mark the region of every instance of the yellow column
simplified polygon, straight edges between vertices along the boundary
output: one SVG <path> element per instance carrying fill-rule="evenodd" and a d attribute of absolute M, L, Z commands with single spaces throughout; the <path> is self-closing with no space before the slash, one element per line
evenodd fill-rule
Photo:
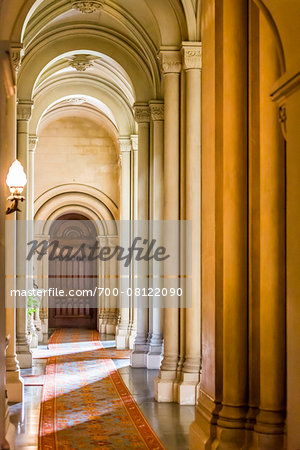
<path fill-rule="evenodd" d="M 16 260 L 17 280 L 16 286 L 18 290 L 26 290 L 28 286 L 28 282 L 27 278 L 28 272 L 28 266 L 26 260 L 27 244 L 27 230 L 28 232 L 27 221 L 28 216 L 27 213 L 28 203 L 26 202 L 21 207 L 21 212 L 17 212 L 17 256 Z M 32 363 L 32 355 L 30 351 L 27 336 L 27 302 L 26 297 L 17 296 L 17 354 L 21 369 L 31 367 Z M 17 156 L 27 174 L 28 148 L 29 140 L 28 129 L 28 123 L 31 116 L 31 112 L 33 103 L 29 100 L 22 100 L 18 102 L 17 109 Z M 26 198 L 27 193 L 27 189 L 25 185 L 24 194 Z"/>
<path fill-rule="evenodd" d="M 218 437 L 221 442 L 232 442 L 238 448 L 243 446 L 245 434 L 243 429 L 247 407 L 247 24 L 248 8 L 247 3 L 239 0 L 223 0 L 223 7 L 223 385 L 222 408 L 220 412 L 218 423 Z"/>
<path fill-rule="evenodd" d="M 152 138 L 153 154 L 153 168 L 152 179 L 153 193 L 152 204 L 153 208 L 152 219 L 153 219 L 152 226 L 153 235 L 151 237 L 159 242 L 163 229 L 162 223 L 163 217 L 163 183 L 164 165 L 163 161 L 164 155 L 164 106 L 163 101 L 150 101 L 151 118 L 153 130 Z M 162 357 L 163 337 L 163 322 L 164 310 L 161 304 L 161 299 L 158 297 L 153 297 L 151 306 L 152 308 L 152 333 L 149 352 L 147 356 L 147 369 L 159 369 Z M 161 262 L 153 260 L 152 273 L 152 287 L 154 291 L 163 288 L 163 266 Z"/>
<path fill-rule="evenodd" d="M 150 109 L 147 103 L 137 103 L 134 105 L 135 113 L 135 119 L 138 124 L 138 169 L 137 192 L 137 221 L 135 221 L 135 238 L 139 237 L 143 239 L 149 239 L 149 229 L 148 225 L 149 213 L 149 162 L 150 140 Z M 149 308 L 148 297 L 141 295 L 134 295 L 134 299 L 137 309 L 137 332 L 134 345 L 134 350 L 131 355 L 131 365 L 134 367 L 146 367 L 147 361 L 147 355 L 149 348 L 148 340 L 149 322 Z M 149 273 L 147 261 L 139 261 L 136 266 L 137 272 L 135 275 L 136 288 L 147 291 L 148 287 L 148 277 Z"/>
<path fill-rule="evenodd" d="M 120 245 L 124 248 L 130 248 L 131 232 L 131 225 L 130 221 L 131 207 L 131 150 L 132 148 L 130 136 L 124 136 L 119 138 L 121 157 L 121 192 L 120 235 Z M 125 293 L 120 296 L 120 315 L 121 317 L 116 336 L 116 345 L 118 349 L 123 349 L 128 348 L 129 344 L 130 298 L 128 298 L 127 293 L 130 286 L 130 268 L 123 267 L 122 262 L 120 264 L 120 291 Z"/>
<path fill-rule="evenodd" d="M 261 222 L 260 245 L 260 409 L 255 427 L 259 448 L 271 448 L 275 450 L 283 448 L 283 444 L 285 409 L 285 148 L 278 118 L 278 106 L 270 101 L 270 91 L 275 81 L 280 75 L 280 68 L 273 35 L 268 23 L 261 13 L 260 15 L 260 121 L 260 212 Z"/>
<path fill-rule="evenodd" d="M 164 81 L 164 99 L 165 103 L 164 116 L 165 120 L 164 125 L 164 221 L 178 221 L 180 217 L 179 204 L 179 193 L 180 181 L 179 177 L 180 145 L 180 84 L 181 62 L 181 55 L 180 51 L 162 48 L 160 54 L 161 65 Z M 179 354 L 179 309 L 173 305 L 173 307 L 165 308 L 164 327 L 164 355 L 159 376 L 155 381 L 155 399 L 160 402 L 171 402 L 176 399 L 177 394 L 174 390 L 174 383 L 176 379 Z M 164 236 L 167 249 L 168 247 L 168 240 L 171 236 Z M 175 235 L 172 235 L 172 242 L 179 242 Z M 165 303 L 168 306 L 168 296 Z M 173 263 L 173 273 L 175 268 Z M 178 270 L 177 274 L 179 274 L 179 263 Z"/>
<path fill-rule="evenodd" d="M 185 42 L 182 47 L 183 57 L 183 66 L 186 76 L 186 127 L 185 131 L 186 141 L 186 218 L 191 224 L 191 249 L 187 248 L 186 261 L 188 270 L 191 271 L 192 279 L 186 281 L 187 304 L 186 313 L 186 353 L 182 373 L 182 379 L 178 389 L 178 400 L 180 404 L 195 404 L 197 397 L 197 388 L 200 377 L 201 337 L 200 331 L 201 317 L 201 247 L 201 131 L 201 43 Z"/>
<path fill-rule="evenodd" d="M 6 294 L 6 334 L 9 338 L 5 361 L 6 365 L 6 385 L 8 400 L 10 402 L 22 402 L 23 398 L 23 381 L 20 375 L 20 368 L 16 353 L 16 313 L 15 296 L 11 294 L 11 290 L 16 288 L 15 270 L 16 260 L 16 214 L 6 215 L 5 242 L 8 243 L 5 247 L 5 272 L 6 278 L 5 282 Z M 16 158 L 16 95 L 14 94 L 7 99 L 7 113 L 13 125 L 11 131 L 13 142 L 7 149 L 6 156 L 6 167 L 7 173 L 11 164 Z"/>
<path fill-rule="evenodd" d="M 134 238 L 134 222 L 138 216 L 138 193 L 137 189 L 138 175 L 138 135 L 131 135 L 132 152 L 131 165 L 131 171 L 132 175 L 131 180 L 131 232 L 131 243 Z M 130 321 L 129 344 L 129 348 L 133 350 L 136 335 L 137 331 L 137 310 L 135 302 L 134 296 L 131 296 L 130 301 Z M 135 259 L 131 265 L 130 287 L 134 290 L 135 284 L 134 275 L 136 271 L 136 263 Z"/>

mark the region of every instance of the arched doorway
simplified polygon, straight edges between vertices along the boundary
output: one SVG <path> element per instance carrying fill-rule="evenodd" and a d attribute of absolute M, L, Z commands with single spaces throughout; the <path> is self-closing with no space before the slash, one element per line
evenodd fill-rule
<path fill-rule="evenodd" d="M 97 294 L 95 294 L 97 285 L 97 259 L 89 260 L 89 258 L 84 256 L 84 252 L 96 244 L 97 232 L 93 222 L 83 215 L 75 213 L 61 215 L 57 220 L 54 220 L 50 228 L 50 241 L 52 244 L 52 249 L 49 258 L 49 292 L 52 292 L 49 296 L 49 328 L 80 328 L 97 329 Z"/>

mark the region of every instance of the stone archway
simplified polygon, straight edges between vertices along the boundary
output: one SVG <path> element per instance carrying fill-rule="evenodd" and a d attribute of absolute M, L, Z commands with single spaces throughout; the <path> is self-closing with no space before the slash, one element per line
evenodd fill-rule
<path fill-rule="evenodd" d="M 52 248 L 53 258 L 48 258 L 49 270 L 49 293 L 48 312 L 49 328 L 80 328 L 97 329 L 97 300 L 98 268 L 96 259 L 91 260 L 84 256 L 90 247 L 93 247 L 97 241 L 97 231 L 95 226 L 92 221 L 82 214 L 74 213 L 69 213 L 58 217 L 52 224 L 49 231 L 50 235 L 50 243 L 59 243 L 56 251 Z M 66 257 L 67 253 L 77 254 L 77 256 Z M 54 294 L 49 296 L 52 289 Z M 84 252 L 79 252 L 81 247 Z"/>

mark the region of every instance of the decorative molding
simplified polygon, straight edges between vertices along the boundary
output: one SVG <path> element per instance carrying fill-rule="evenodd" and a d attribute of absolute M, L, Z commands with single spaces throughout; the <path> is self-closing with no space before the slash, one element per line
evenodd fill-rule
<path fill-rule="evenodd" d="M 182 63 L 181 52 L 177 50 L 161 50 L 159 53 L 159 58 L 160 62 L 161 70 L 163 74 L 172 73 L 180 73 L 182 68 Z"/>
<path fill-rule="evenodd" d="M 163 121 L 164 119 L 164 103 L 162 102 L 152 102 L 148 105 L 150 106 L 151 116 L 152 121 Z"/>
<path fill-rule="evenodd" d="M 104 0 L 91 0 L 87 1 L 77 0 L 72 0 L 72 8 L 86 14 L 90 14 L 96 12 L 100 12 L 103 8 L 104 4 Z"/>
<path fill-rule="evenodd" d="M 286 108 L 285 104 L 283 104 L 279 106 L 278 113 L 279 122 L 281 126 L 283 136 L 286 141 L 287 139 L 287 129 L 286 125 L 287 119 Z"/>
<path fill-rule="evenodd" d="M 295 92 L 300 89 L 300 73 L 299 68 L 296 72 L 292 73 L 291 72 L 283 75 L 282 77 L 278 79 L 272 91 L 271 96 L 272 101 L 276 101 L 281 105 L 285 100 L 287 98 Z"/>
<path fill-rule="evenodd" d="M 67 99 L 67 102 L 72 105 L 77 105 L 75 106 L 81 105 L 85 103 L 86 103 L 86 99 L 82 97 L 78 97 L 74 98 L 71 98 Z"/>
<path fill-rule="evenodd" d="M 119 139 L 120 147 L 120 151 L 123 152 L 130 152 L 132 149 L 131 141 L 129 137 L 120 137 Z"/>
<path fill-rule="evenodd" d="M 138 135 L 131 135 L 131 142 L 133 151 L 137 151 L 138 149 Z"/>
<path fill-rule="evenodd" d="M 188 42 L 184 42 L 182 46 L 183 70 L 199 69 L 198 70 L 202 69 L 202 44 L 200 43 Z"/>
<path fill-rule="evenodd" d="M 18 101 L 17 108 L 17 120 L 26 120 L 28 121 L 31 117 L 33 105 L 33 102 L 29 100 L 23 100 L 25 101 L 20 100 L 22 101 Z"/>
<path fill-rule="evenodd" d="M 35 135 L 29 135 L 29 151 L 30 151 L 34 152 L 36 148 L 38 140 L 38 137 Z"/>
<path fill-rule="evenodd" d="M 93 67 L 93 65 L 92 61 L 94 58 L 95 57 L 88 55 L 80 54 L 75 56 L 74 56 L 70 61 L 69 65 L 79 72 L 83 72 L 92 67 Z"/>
<path fill-rule="evenodd" d="M 136 104 L 134 105 L 135 119 L 137 123 L 145 123 L 150 122 L 150 109 L 148 105 L 144 104 Z"/>
<path fill-rule="evenodd" d="M 9 50 L 11 66 L 14 73 L 17 74 L 20 68 L 23 55 L 24 55 L 23 45 L 19 43 L 12 43 Z"/>

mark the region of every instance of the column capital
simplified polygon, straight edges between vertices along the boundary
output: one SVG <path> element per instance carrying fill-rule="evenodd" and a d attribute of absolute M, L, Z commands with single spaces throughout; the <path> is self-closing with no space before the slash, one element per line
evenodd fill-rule
<path fill-rule="evenodd" d="M 34 234 L 34 239 L 37 240 L 45 240 L 49 241 L 51 237 L 50 234 Z"/>
<path fill-rule="evenodd" d="M 99 242 L 101 248 L 109 246 L 106 244 L 108 243 L 107 240 L 107 236 L 97 236 L 96 240 Z"/>
<path fill-rule="evenodd" d="M 150 111 L 151 113 L 151 117 L 152 121 L 163 121 L 164 119 L 164 102 L 161 100 L 156 100 L 149 102 Z"/>
<path fill-rule="evenodd" d="M 33 102 L 30 100 L 18 100 L 17 109 L 17 119 L 20 120 L 29 120 L 31 116 L 33 106 Z"/>
<path fill-rule="evenodd" d="M 160 62 L 161 70 L 163 74 L 172 73 L 180 73 L 182 68 L 182 59 L 180 50 L 171 49 L 167 49 L 163 47 L 162 47 L 158 55 Z"/>
<path fill-rule="evenodd" d="M 182 48 L 183 66 L 184 70 L 197 69 L 201 69 L 202 67 L 202 43 L 198 42 L 183 42 L 182 44 Z"/>
<path fill-rule="evenodd" d="M 144 103 L 135 103 L 133 107 L 134 107 L 135 115 L 135 119 L 137 123 L 146 123 L 150 122 L 150 109 L 148 104 Z"/>
<path fill-rule="evenodd" d="M 131 135 L 131 142 L 133 151 L 137 151 L 138 149 L 138 135 Z"/>
<path fill-rule="evenodd" d="M 10 59 L 10 60 L 13 72 L 18 73 L 18 72 L 20 68 L 22 59 L 24 52 L 23 48 L 23 44 L 15 42 L 11 42 L 9 51 Z"/>
<path fill-rule="evenodd" d="M 111 248 L 112 248 L 116 247 L 119 243 L 119 236 L 117 235 L 110 235 L 112 236 L 107 236 L 107 246 Z"/>
<path fill-rule="evenodd" d="M 38 137 L 35 135 L 29 135 L 29 151 L 34 152 L 35 152 L 38 140 Z"/>
<path fill-rule="evenodd" d="M 130 152 L 132 148 L 131 142 L 131 138 L 128 136 L 121 136 L 120 138 L 119 136 L 120 150 L 122 152 Z"/>

